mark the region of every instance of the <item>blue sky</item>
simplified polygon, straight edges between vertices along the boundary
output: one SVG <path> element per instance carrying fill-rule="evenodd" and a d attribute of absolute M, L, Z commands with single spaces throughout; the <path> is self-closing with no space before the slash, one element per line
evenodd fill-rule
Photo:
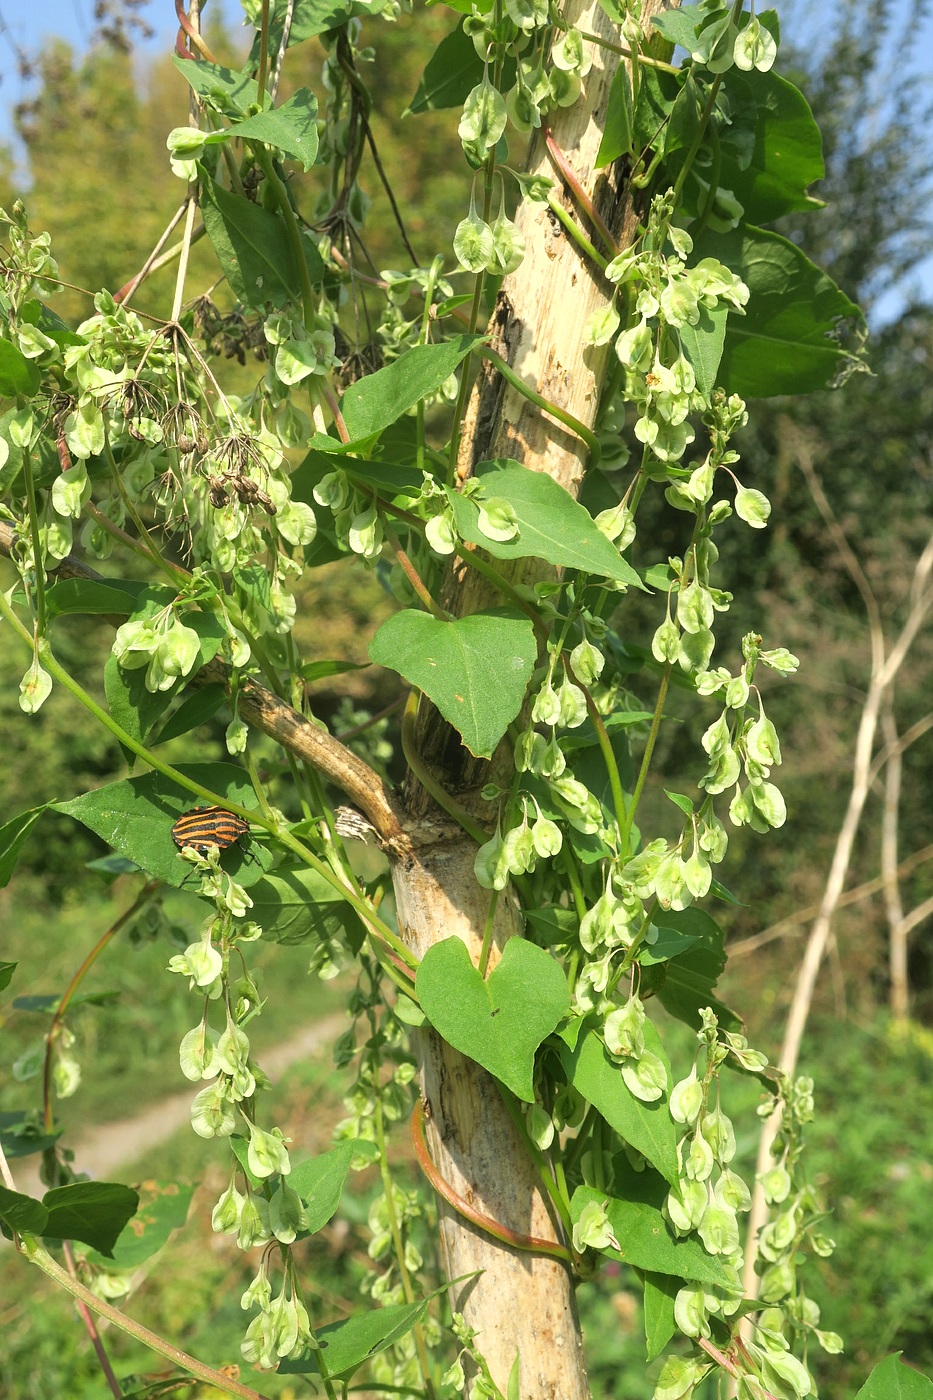
<path fill-rule="evenodd" d="M 0 7 L 3 22 L 15 41 L 28 50 L 36 50 L 44 37 L 56 35 L 66 38 L 78 48 L 84 47 L 94 27 L 94 0 L 2 0 Z M 152 0 L 141 8 L 141 15 L 156 32 L 154 43 L 164 46 L 173 42 L 177 28 L 173 0 Z M 205 14 L 216 11 L 218 4 L 237 26 L 243 14 L 237 0 L 208 0 L 204 6 Z M 5 89 L 15 71 L 15 65 L 7 42 L 0 56 L 0 72 Z"/>
<path fill-rule="evenodd" d="M 56 35 L 66 39 L 79 51 L 85 48 L 94 27 L 94 0 L 0 0 L 0 141 L 13 142 L 11 111 L 16 104 L 30 93 L 18 74 L 16 46 L 33 55 L 45 39 Z M 798 36 L 802 30 L 813 35 L 813 41 L 832 24 L 832 3 L 825 0 L 772 0 L 786 21 Z M 142 8 L 142 15 L 155 32 L 144 48 L 166 51 L 172 48 L 177 30 L 173 0 L 152 0 Z M 931 99 L 933 95 L 933 2 L 921 33 L 913 35 L 909 61 L 927 73 Z M 933 301 L 933 249 L 930 256 L 916 267 L 909 291 Z M 243 17 L 239 0 L 202 0 L 207 17 L 221 7 L 231 29 L 239 28 Z M 888 298 L 875 309 L 875 319 L 886 320 L 897 314 L 900 298 Z M 910 0 L 896 0 L 895 16 L 907 14 Z"/>

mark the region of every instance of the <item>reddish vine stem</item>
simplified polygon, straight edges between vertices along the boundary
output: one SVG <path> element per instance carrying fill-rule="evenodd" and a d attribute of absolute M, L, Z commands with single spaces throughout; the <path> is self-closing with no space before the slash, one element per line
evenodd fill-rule
<path fill-rule="evenodd" d="M 383 517 L 383 529 L 398 562 L 419 599 L 433 616 L 439 621 L 451 621 L 450 615 L 445 612 L 434 599 L 418 573 L 387 520 Z M 374 504 L 379 500 L 375 495 Z"/>
<path fill-rule="evenodd" d="M 179 23 L 180 28 L 176 43 L 176 51 L 181 58 L 190 59 L 196 57 L 185 45 L 182 34 L 187 40 L 198 52 L 204 60 L 216 64 L 216 59 L 196 28 L 192 25 L 184 7 L 183 0 L 175 0 L 175 10 Z"/>
<path fill-rule="evenodd" d="M 440 1174 L 430 1156 L 424 1132 L 424 1111 L 421 1099 L 416 1102 L 410 1121 L 411 1138 L 415 1154 L 422 1171 L 433 1188 L 457 1213 L 487 1234 L 514 1249 L 553 1257 L 568 1265 L 573 1265 L 573 1256 L 570 1250 L 556 1241 L 518 1233 L 468 1204 Z"/>
<path fill-rule="evenodd" d="M 718 1365 L 734 1379 L 739 1379 L 744 1373 L 730 1356 L 704 1337 L 699 1337 L 695 1339 L 698 1346 Z M 762 1387 L 761 1394 L 764 1400 L 777 1400 L 773 1393 Z"/>
<path fill-rule="evenodd" d="M 554 140 L 548 127 L 542 126 L 548 153 L 575 200 L 598 232 L 613 257 L 617 255 L 619 250 L 615 240 L 560 148 Z"/>
<path fill-rule="evenodd" d="M 115 1373 L 91 1312 L 83 1301 L 77 1300 L 76 1305 L 78 1313 L 87 1332 L 101 1368 L 111 1392 L 116 1400 L 121 1400 L 123 1389 Z M 73 1279 L 77 1279 L 77 1271 L 71 1242 L 66 1240 L 63 1244 L 63 1252 L 68 1270 Z"/>

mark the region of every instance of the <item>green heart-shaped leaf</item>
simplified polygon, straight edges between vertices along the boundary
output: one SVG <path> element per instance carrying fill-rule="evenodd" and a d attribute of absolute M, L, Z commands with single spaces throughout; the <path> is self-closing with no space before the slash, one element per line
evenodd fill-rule
<path fill-rule="evenodd" d="M 498 612 L 482 612 L 449 622 L 412 610 L 405 610 L 388 619 L 374 636 L 368 651 L 373 662 L 394 669 L 426 695 L 456 730 L 475 757 L 489 757 L 520 710 L 536 658 L 536 645 L 532 623 L 528 619 Z"/>
<path fill-rule="evenodd" d="M 557 962 L 543 949 L 517 936 L 508 941 L 500 962 L 485 981 L 473 965 L 465 944 L 455 936 L 430 947 L 417 970 L 416 989 L 423 1011 L 439 1034 L 452 1046 L 487 1069 L 523 1101 L 534 1102 L 533 1073 L 535 1050 L 569 1011 L 570 997 L 566 980 Z"/>

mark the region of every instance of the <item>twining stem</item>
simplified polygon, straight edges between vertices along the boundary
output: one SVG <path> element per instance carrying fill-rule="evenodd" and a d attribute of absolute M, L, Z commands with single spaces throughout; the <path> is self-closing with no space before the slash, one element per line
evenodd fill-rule
<path fill-rule="evenodd" d="M 615 257 L 619 251 L 616 241 L 588 195 L 570 164 L 546 127 L 542 126 L 548 152 L 553 162 L 577 203 L 583 210 L 599 234 L 611 256 Z"/>
<path fill-rule="evenodd" d="M 548 1255 L 570 1265 L 573 1260 L 571 1251 L 558 1242 L 518 1233 L 477 1209 L 462 1198 L 441 1175 L 430 1156 L 424 1133 L 424 1112 L 420 1099 L 413 1110 L 410 1124 L 413 1148 L 420 1167 L 433 1188 L 457 1213 L 487 1234 L 516 1250 Z"/>
<path fill-rule="evenodd" d="M 608 267 L 608 261 L 595 247 L 580 229 L 553 191 L 548 192 L 547 200 L 548 206 L 583 252 L 603 271 Z"/>
<path fill-rule="evenodd" d="M 523 1116 L 513 1095 L 496 1080 L 503 1102 L 535 1165 L 538 1177 L 568 1231 L 572 1228 L 568 1202 L 561 1195 L 544 1155 L 529 1137 Z"/>
<path fill-rule="evenodd" d="M 523 381 L 510 365 L 499 355 L 488 347 L 482 346 L 478 348 L 482 356 L 495 366 L 504 379 L 519 393 L 546 413 L 555 418 L 573 431 L 586 445 L 589 451 L 588 466 L 595 466 L 601 458 L 601 448 L 597 437 L 589 428 L 573 415 L 547 399 Z"/>
<path fill-rule="evenodd" d="M 459 541 L 455 545 L 455 552 L 466 565 L 479 573 L 531 620 L 540 641 L 546 641 L 549 634 L 545 623 L 532 603 L 520 594 L 505 576 L 471 546 Z M 423 523 L 413 514 L 380 497 L 380 503 L 385 511 L 391 511 L 395 517 L 423 528 Z M 348 475 L 353 476 L 352 468 L 348 464 L 344 469 Z"/>
<path fill-rule="evenodd" d="M 399 564 L 409 581 L 414 591 L 425 607 L 439 621 L 450 621 L 450 616 L 436 602 L 427 588 L 388 522 L 383 517 L 382 525 L 387 539 Z"/>
<path fill-rule="evenodd" d="M 671 673 L 671 662 L 665 664 L 649 734 L 634 791 L 624 824 L 620 829 L 620 852 L 623 858 L 627 858 L 631 833 L 631 829 L 650 766 L 659 729 Z"/>
<path fill-rule="evenodd" d="M 62 996 L 52 1016 L 47 1033 L 43 1072 L 43 1116 L 46 1132 L 52 1132 L 53 1118 L 51 1100 L 51 1071 L 52 1053 L 58 1029 L 73 996 L 87 973 L 108 944 L 116 935 L 152 897 L 160 887 L 161 881 L 153 880 L 146 883 L 133 902 L 101 936 L 77 969 Z"/>
<path fill-rule="evenodd" d="M 546 642 L 549 634 L 546 624 L 532 603 L 520 594 L 505 576 L 471 546 L 462 542 L 456 542 L 455 551 L 462 561 L 479 573 L 532 621 L 539 641 Z M 422 529 L 424 523 L 412 513 L 379 496 L 376 492 L 383 511 L 391 511 L 395 517 Z M 343 469 L 348 476 L 354 476 L 351 458 L 345 458 Z"/>
<path fill-rule="evenodd" d="M 456 403 L 449 447 L 447 482 L 449 486 L 453 485 L 462 436 L 464 418 L 473 378 L 471 368 L 473 360 L 472 353 L 467 355 L 462 368 L 460 387 Z M 494 146 L 488 153 L 483 169 L 484 183 L 482 220 L 488 225 L 490 215 L 496 168 L 496 151 Z M 482 269 L 476 274 L 469 318 L 469 333 L 474 334 L 478 325 L 486 279 L 486 269 Z M 497 46 L 492 86 L 500 87 L 503 51 Z M 503 8 L 502 0 L 495 0 L 493 22 L 495 26 L 501 25 Z"/>
<path fill-rule="evenodd" d="M 646 65 L 674 75 L 678 75 L 682 72 L 679 67 L 649 56 L 626 47 L 612 42 L 595 34 L 584 30 L 579 30 L 581 37 L 621 56 L 637 62 L 640 65 Z"/>
<path fill-rule="evenodd" d="M 467 566 L 479 573 L 532 621 L 539 642 L 545 643 L 549 636 L 546 624 L 534 606 L 518 592 L 504 575 L 474 549 L 458 541 L 454 550 Z"/>
<path fill-rule="evenodd" d="M 429 344 L 431 315 L 436 284 L 443 271 L 444 258 L 439 254 L 433 259 L 424 290 L 424 298 L 421 327 L 418 344 L 423 345 Z M 423 398 L 418 401 L 416 408 L 416 467 L 423 472 L 425 468 L 425 407 Z"/>
<path fill-rule="evenodd" d="M 462 434 L 463 424 L 470 391 L 472 386 L 472 354 L 468 354 L 463 362 L 458 395 L 454 411 L 453 424 L 449 445 L 446 484 L 453 487 Z M 473 297 L 470 308 L 468 332 L 474 335 L 479 318 L 485 281 L 485 271 L 480 271 L 476 276 Z"/>

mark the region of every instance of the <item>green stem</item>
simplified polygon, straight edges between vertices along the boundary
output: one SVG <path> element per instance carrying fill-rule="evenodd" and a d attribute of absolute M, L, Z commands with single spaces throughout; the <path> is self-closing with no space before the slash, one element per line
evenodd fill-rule
<path fill-rule="evenodd" d="M 650 766 L 654 748 L 658 734 L 671 673 L 671 665 L 669 661 L 665 666 L 649 734 L 638 777 L 624 826 L 621 830 L 620 854 L 623 859 L 628 858 L 631 829 Z"/>
<path fill-rule="evenodd" d="M 553 190 L 548 193 L 547 200 L 548 206 L 561 223 L 571 237 L 593 262 L 604 272 L 608 265 L 608 260 L 602 256 L 576 224 L 555 194 Z"/>
<path fill-rule="evenodd" d="M 265 817 L 269 820 L 273 820 L 272 812 L 261 781 L 254 757 L 247 742 L 244 752 L 245 763 L 256 798 Z"/>
<path fill-rule="evenodd" d="M 487 913 L 478 969 L 481 977 L 485 979 L 487 972 L 492 940 L 492 936 L 498 899 L 498 891 L 494 889 L 491 893 L 490 901 Z"/>
<path fill-rule="evenodd" d="M 618 970 L 610 980 L 607 991 L 610 995 L 621 980 L 630 970 L 636 959 L 637 954 L 659 906 L 656 896 L 652 901 L 634 938 L 631 945 L 628 949 Z"/>
<path fill-rule="evenodd" d="M 443 271 L 443 257 L 439 254 L 433 259 L 424 291 L 424 301 L 419 339 L 419 344 L 425 345 L 429 344 L 430 317 L 437 281 Z M 418 470 L 425 470 L 425 422 L 424 399 L 419 399 L 416 411 L 417 442 L 416 447 L 416 466 Z"/>
<path fill-rule="evenodd" d="M 602 1117 L 597 1114 L 594 1119 L 591 1138 L 593 1149 L 593 1167 L 595 1183 L 595 1187 L 599 1192 L 605 1189 L 604 1136 Z"/>
<path fill-rule="evenodd" d="M 627 831 L 630 826 L 629 814 L 626 808 L 624 793 L 616 759 L 606 727 L 588 688 L 580 683 L 577 678 L 576 682 L 583 691 L 590 720 L 593 725 L 609 779 L 617 825 L 621 831 Z"/>
<path fill-rule="evenodd" d="M 674 75 L 678 75 L 682 72 L 679 67 L 641 53 L 635 53 L 632 49 L 616 44 L 588 31 L 579 30 L 582 38 L 629 59 L 635 60 L 641 65 L 646 65 Z"/>
<path fill-rule="evenodd" d="M 113 481 L 130 517 L 135 525 L 143 542 L 153 561 L 169 578 L 174 585 L 181 579 L 188 580 L 190 576 L 187 571 L 165 560 L 138 513 L 125 487 L 108 438 L 105 433 L 104 444 L 104 453 Z"/>
<path fill-rule="evenodd" d="M 454 485 L 456 469 L 462 433 L 462 428 L 468 399 L 473 380 L 472 371 L 473 355 L 471 351 L 464 360 L 461 373 L 461 379 L 455 408 L 449 448 L 446 483 L 449 487 Z M 469 317 L 468 334 L 474 334 L 479 317 L 486 272 L 480 271 L 476 276 Z"/>
<path fill-rule="evenodd" d="M 723 77 L 723 74 L 717 74 L 714 79 L 695 132 L 694 137 L 673 187 L 673 205 L 676 209 L 687 176 L 701 146 Z"/>
<path fill-rule="evenodd" d="M 405 1252 L 396 1210 L 392 1180 L 388 1162 L 381 1096 L 377 1096 L 375 1102 L 375 1127 L 380 1156 L 380 1171 L 395 1254 L 406 1302 L 410 1305 L 415 1302 L 415 1295 L 405 1260 Z M 432 1400 L 435 1395 L 431 1369 L 421 1322 L 415 1324 L 413 1330 L 427 1396 Z"/>
<path fill-rule="evenodd" d="M 548 627 L 532 603 L 522 596 L 504 575 L 487 560 L 470 547 L 458 542 L 454 547 L 459 558 L 494 585 L 515 607 L 527 615 L 534 624 L 539 641 L 546 642 L 549 635 Z M 424 529 L 424 522 L 416 515 L 377 494 L 380 506 L 385 511 L 420 530 Z M 357 476 L 362 483 L 365 479 L 353 471 L 351 458 L 344 458 L 341 467 L 349 477 Z"/>
<path fill-rule="evenodd" d="M 466 810 L 436 780 L 421 759 L 415 744 L 414 723 L 417 714 L 419 691 L 412 689 L 404 712 L 401 729 L 402 748 L 406 763 L 421 784 L 438 805 L 444 810 L 481 846 L 490 839 L 490 834 L 476 822 Z"/>
<path fill-rule="evenodd" d="M 137 912 L 150 900 L 160 887 L 160 881 L 153 880 L 146 883 L 132 904 L 104 932 L 76 970 L 53 1013 L 45 1039 L 46 1045 L 43 1072 L 43 1119 L 46 1132 L 52 1132 L 53 1118 L 51 1098 L 51 1071 L 52 1053 L 58 1029 L 70 1002 L 85 976 L 107 945 Z"/>
<path fill-rule="evenodd" d="M 23 449 L 22 460 L 23 474 L 26 488 L 34 561 L 37 635 L 41 637 L 45 633 L 47 621 L 44 566 L 41 552 L 37 500 L 29 447 Z M 34 644 L 30 638 L 30 645 Z"/>
<path fill-rule="evenodd" d="M 36 1240 L 26 1235 L 23 1242 L 23 1251 L 28 1259 L 90 1309 L 106 1319 L 150 1349 L 217 1390 L 248 1400 L 269 1400 L 266 1396 L 218 1371 L 184 1352 L 96 1295 L 67 1273 Z"/>
<path fill-rule="evenodd" d="M 576 1167 L 583 1154 L 591 1135 L 598 1116 L 597 1112 L 591 1105 L 587 1109 L 575 1139 L 570 1143 L 564 1159 L 564 1167 L 566 1172 L 572 1172 Z"/>
<path fill-rule="evenodd" d="M 447 486 L 453 486 L 461 439 L 464 415 L 473 379 L 472 371 L 473 357 L 472 351 L 464 361 L 449 447 L 447 477 Z M 488 224 L 490 215 L 496 163 L 495 147 L 488 154 L 484 168 L 483 220 Z M 482 270 L 476 274 L 468 326 L 469 334 L 474 334 L 478 324 L 486 278 L 486 271 Z M 502 13 L 501 0 L 495 0 L 495 24 L 501 23 Z M 501 62 L 497 55 L 496 74 L 501 72 Z M 494 85 L 498 87 L 498 82 L 494 79 Z M 473 204 L 471 194 L 471 209 Z"/>
<path fill-rule="evenodd" d="M 569 1265 L 573 1262 L 573 1255 L 565 1245 L 539 1237 L 528 1236 L 518 1233 L 477 1209 L 472 1203 L 459 1196 L 437 1170 L 429 1154 L 424 1134 L 424 1114 L 422 1105 L 419 1100 L 412 1111 L 411 1132 L 412 1143 L 419 1166 L 434 1189 L 459 1214 L 485 1233 L 515 1249 L 541 1254 L 560 1259 Z"/>
<path fill-rule="evenodd" d="M 547 127 L 541 126 L 549 155 L 577 203 L 583 210 L 603 240 L 612 257 L 616 256 L 619 250 L 615 240 L 580 181 Z"/>
<path fill-rule="evenodd" d="M 539 642 L 546 643 L 549 633 L 546 625 L 532 603 L 522 596 L 502 573 L 476 551 L 458 543 L 455 550 L 459 558 L 494 585 L 500 592 L 532 621 Z"/>
<path fill-rule="evenodd" d="M 251 144 L 255 157 L 266 178 L 280 208 L 299 277 L 304 325 L 309 332 L 315 327 L 314 294 L 304 250 L 304 243 L 300 228 L 285 187 L 275 170 L 272 158 L 267 148 L 258 142 Z"/>
<path fill-rule="evenodd" d="M 97 506 L 90 500 L 85 507 L 86 512 L 108 533 L 116 540 L 149 563 L 159 567 L 159 559 L 150 554 L 141 541 L 131 536 L 113 521 Z"/>
<path fill-rule="evenodd" d="M 564 842 L 561 849 L 562 863 L 567 874 L 577 915 L 582 920 L 587 911 L 585 897 L 574 855 L 568 843 Z"/>
<path fill-rule="evenodd" d="M 354 907 L 374 933 L 391 947 L 408 966 L 415 967 L 417 961 L 412 953 L 391 929 L 376 915 L 370 906 L 333 873 L 329 866 L 285 828 L 255 809 L 247 809 L 223 795 L 213 792 L 162 760 L 122 728 L 56 661 L 47 642 L 42 649 L 42 660 L 51 675 L 61 683 L 120 743 L 145 760 L 153 769 L 212 805 L 218 805 L 267 831 L 274 839 L 299 856 L 302 861 L 317 872 Z M 0 612 L 31 649 L 33 639 L 0 593 Z"/>
<path fill-rule="evenodd" d="M 595 434 L 584 424 L 572 414 L 549 401 L 525 383 L 504 359 L 488 347 L 480 345 L 479 353 L 497 368 L 502 377 L 522 396 L 569 428 L 584 442 L 589 450 L 588 466 L 596 466 L 601 458 L 601 447 Z"/>
<path fill-rule="evenodd" d="M 446 622 L 451 620 L 450 614 L 446 613 L 433 598 L 387 520 L 383 518 L 383 527 L 387 539 L 399 564 L 409 581 L 416 595 L 435 619 Z"/>
<path fill-rule="evenodd" d="M 93 1317 L 82 1301 L 76 1300 L 76 1309 L 84 1325 L 111 1393 L 115 1400 L 122 1400 L 124 1390 L 115 1373 Z M 70 1241 L 63 1241 L 62 1249 L 68 1273 L 73 1278 L 77 1276 L 77 1268 L 73 1249 Z"/>
<path fill-rule="evenodd" d="M 721 145 L 718 134 L 714 127 L 711 132 L 711 142 L 713 150 L 713 161 L 710 173 L 708 193 L 695 227 L 691 231 L 691 235 L 697 243 L 705 231 L 714 207 L 719 185 L 721 173 L 722 156 Z"/>

